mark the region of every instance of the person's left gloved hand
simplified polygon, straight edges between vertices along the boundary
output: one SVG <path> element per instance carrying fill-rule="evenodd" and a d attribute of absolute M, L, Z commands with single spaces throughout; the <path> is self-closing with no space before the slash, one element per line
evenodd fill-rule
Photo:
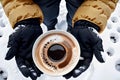
<path fill-rule="evenodd" d="M 16 23 L 14 27 L 16 27 L 15 30 L 16 31 L 9 36 L 8 46 L 7 46 L 9 49 L 6 55 L 5 59 L 8 60 L 13 59 L 11 58 L 15 57 L 15 60 L 18 67 L 20 71 L 23 75 L 25 77 L 29 77 L 33 80 L 35 80 L 43 73 L 39 70 L 38 70 L 33 61 L 32 56 L 32 50 L 34 43 L 39 36 L 43 33 L 42 28 L 41 29 L 39 18 L 32 18 L 24 20 L 23 20 Z"/>
<path fill-rule="evenodd" d="M 79 21 L 81 20 L 77 21 L 74 25 L 74 27 L 71 31 L 71 34 L 76 38 L 80 46 L 81 53 L 81 57 L 85 58 L 83 60 L 79 60 L 79 61 L 76 67 L 69 73 L 65 75 L 62 76 L 65 77 L 67 79 L 71 78 L 72 77 L 76 78 L 77 77 L 82 73 L 87 70 L 90 65 L 90 64 L 92 60 L 94 54 L 96 58 L 100 63 L 104 63 L 105 62 L 102 56 L 101 52 L 105 51 L 103 49 L 102 43 L 102 39 L 98 36 L 98 31 L 100 30 L 98 26 L 90 22 L 83 20 Z"/>

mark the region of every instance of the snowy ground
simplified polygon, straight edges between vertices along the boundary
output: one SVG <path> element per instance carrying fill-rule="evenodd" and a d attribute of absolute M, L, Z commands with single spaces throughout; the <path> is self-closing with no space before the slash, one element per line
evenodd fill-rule
<path fill-rule="evenodd" d="M 103 44 L 105 52 L 104 53 L 104 54 L 108 54 L 110 55 L 106 55 L 106 62 L 102 64 L 100 63 L 94 58 L 92 63 L 89 69 L 80 76 L 79 77 L 74 79 L 75 78 L 68 79 L 71 80 L 120 80 L 120 13 L 120 0 L 114 12 L 111 16 L 106 27 L 105 31 L 101 34 L 100 35 L 103 40 Z M 6 72 L 2 74 L 1 73 L 0 76 L 0 80 L 3 80 L 1 76 L 2 75 L 5 79 L 7 76 L 7 80 L 30 80 L 32 79 L 28 78 L 27 79 L 24 77 L 22 75 L 19 71 L 14 60 L 15 59 L 13 59 L 9 61 L 5 61 L 4 58 L 8 49 L 7 49 L 6 45 L 7 47 L 8 38 L 9 36 L 13 31 L 5 14 L 3 11 L 1 4 L 0 5 L 0 74 L 1 72 L 2 70 Z M 64 26 L 66 26 L 66 21 L 65 17 L 67 12 L 65 7 L 65 3 L 64 0 L 62 0 L 61 4 L 60 15 L 58 18 L 59 21 L 57 25 L 56 24 L 57 29 L 67 30 L 65 29 L 68 28 Z M 43 75 L 37 80 L 56 80 L 54 79 L 61 80 L 65 80 L 64 78 L 60 77 L 52 77 L 47 75 Z M 46 29 L 43 24 L 42 26 L 44 29 L 45 32 L 46 30 Z"/>

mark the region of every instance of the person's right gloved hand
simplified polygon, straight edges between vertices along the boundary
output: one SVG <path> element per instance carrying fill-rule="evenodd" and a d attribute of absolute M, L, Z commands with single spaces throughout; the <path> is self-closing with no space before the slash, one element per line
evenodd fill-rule
<path fill-rule="evenodd" d="M 77 40 L 80 46 L 80 48 L 81 52 L 80 57 L 83 57 L 83 60 L 79 60 L 78 64 L 77 65 L 72 71 L 65 75 L 62 76 L 65 77 L 67 79 L 71 78 L 71 77 L 75 78 L 79 77 L 82 73 L 86 71 L 89 67 L 93 58 L 93 55 L 95 55 L 95 57 L 100 63 L 104 63 L 105 61 L 104 56 L 103 58 L 102 52 L 104 51 L 102 43 L 102 39 L 99 36 L 98 31 L 100 30 L 98 26 L 95 24 L 85 20 L 80 20 L 78 21 L 74 24 L 74 28 L 72 28 L 71 33 Z"/>
<path fill-rule="evenodd" d="M 42 28 L 41 29 L 39 18 L 30 18 L 32 19 L 27 19 L 19 22 L 15 24 L 14 28 L 15 27 L 16 27 L 15 30 L 16 31 L 9 36 L 8 46 L 7 46 L 9 49 L 6 55 L 5 59 L 8 60 L 12 59 L 14 56 L 18 67 L 21 72 L 25 77 L 29 77 L 33 80 L 36 80 L 38 76 L 39 76 L 43 73 L 42 72 L 38 70 L 34 63 L 32 59 L 32 48 L 34 43 L 38 37 L 39 36 L 43 33 Z"/>

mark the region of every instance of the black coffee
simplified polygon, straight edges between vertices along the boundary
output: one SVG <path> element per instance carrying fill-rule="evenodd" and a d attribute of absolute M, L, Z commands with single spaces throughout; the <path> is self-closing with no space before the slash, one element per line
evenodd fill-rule
<path fill-rule="evenodd" d="M 55 44 L 51 46 L 50 47 L 48 50 L 48 56 L 50 60 L 55 61 L 59 61 L 63 59 L 66 54 L 66 50 L 65 49 L 62 45 L 58 44 Z"/>

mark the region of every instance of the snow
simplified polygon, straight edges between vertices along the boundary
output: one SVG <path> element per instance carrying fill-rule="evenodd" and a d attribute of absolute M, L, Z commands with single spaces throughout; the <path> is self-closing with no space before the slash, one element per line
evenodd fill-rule
<path fill-rule="evenodd" d="M 112 14 L 108 21 L 105 31 L 102 33 L 100 35 L 103 40 L 103 46 L 105 51 L 104 53 L 106 58 L 106 62 L 104 63 L 100 63 L 94 58 L 91 64 L 91 65 L 87 71 L 86 71 L 81 75 L 77 78 L 72 78 L 68 80 L 120 80 L 120 13 L 119 15 L 120 9 L 120 1 L 119 1 L 117 6 L 115 10 Z M 1 78 L 6 78 L 7 76 L 7 80 L 31 80 L 30 78 L 26 78 L 21 74 L 16 65 L 14 58 L 12 60 L 8 61 L 4 60 L 6 53 L 8 49 L 7 48 L 7 44 L 9 36 L 13 31 L 13 29 L 11 27 L 7 17 L 6 16 L 0 3 L 0 73 L 3 69 L 4 73 L 5 74 L 0 75 L 0 80 L 4 80 Z M 56 26 L 57 29 L 65 30 L 67 29 L 66 16 L 67 11 L 65 5 L 65 0 L 62 0 L 60 7 L 60 14 L 58 18 L 58 24 Z M 37 80 L 56 80 L 65 80 L 64 78 L 60 76 L 61 77 L 52 77 L 44 74 Z M 47 29 L 43 23 L 42 25 L 41 25 L 45 33 L 47 30 Z"/>

